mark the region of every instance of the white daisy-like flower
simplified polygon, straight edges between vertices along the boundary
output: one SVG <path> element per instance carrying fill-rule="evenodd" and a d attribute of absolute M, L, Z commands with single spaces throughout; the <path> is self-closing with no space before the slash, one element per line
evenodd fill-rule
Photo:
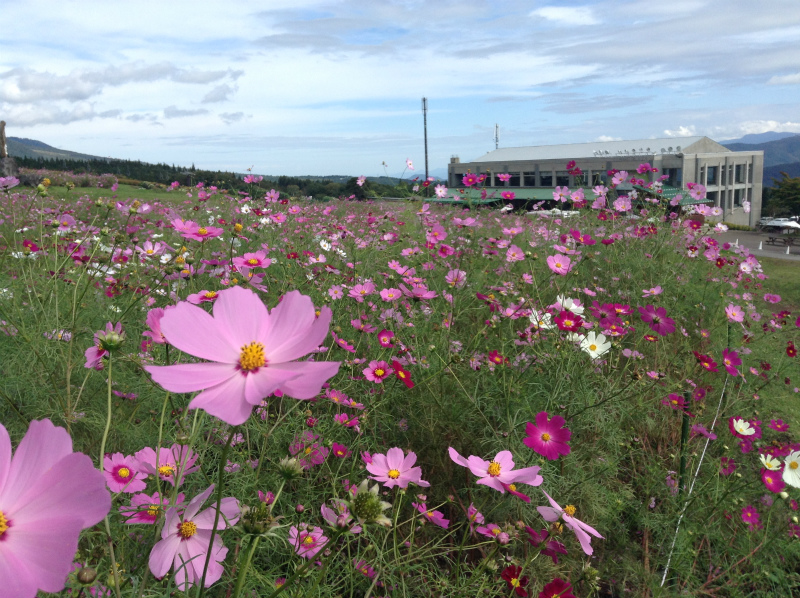
<path fill-rule="evenodd" d="M 576 303 L 573 299 L 565 297 L 564 295 L 557 295 L 557 302 L 561 305 L 562 309 L 570 311 L 577 315 L 582 315 L 584 312 L 584 307 Z"/>
<path fill-rule="evenodd" d="M 743 436 L 749 436 L 755 434 L 755 430 L 750 424 L 750 423 L 743 419 L 733 419 L 733 427 L 736 431 L 738 433 Z"/>
<path fill-rule="evenodd" d="M 330 250 L 332 246 L 331 243 L 323 239 L 318 242 L 320 246 L 323 250 L 328 251 Z"/>
<path fill-rule="evenodd" d="M 590 331 L 586 336 L 581 339 L 581 349 L 588 353 L 591 358 L 595 359 L 608 352 L 611 346 L 611 342 L 607 340 L 603 334 L 597 334 L 593 331 Z"/>
<path fill-rule="evenodd" d="M 800 451 L 794 451 L 787 456 L 784 461 L 784 467 L 782 479 L 788 485 L 796 488 L 800 488 Z"/>
<path fill-rule="evenodd" d="M 247 204 L 243 204 L 240 208 L 241 213 L 244 214 L 249 214 L 251 210 L 250 206 Z"/>
<path fill-rule="evenodd" d="M 534 310 L 533 310 L 529 317 L 530 320 L 533 326 L 538 329 L 547 330 L 554 328 L 555 326 L 552 322 L 552 318 L 550 314 L 546 312 L 540 313 Z"/>
<path fill-rule="evenodd" d="M 764 468 L 772 471 L 776 471 L 780 469 L 781 465 L 780 461 L 771 455 L 767 454 L 768 455 L 760 455 L 760 459 L 762 464 Z"/>

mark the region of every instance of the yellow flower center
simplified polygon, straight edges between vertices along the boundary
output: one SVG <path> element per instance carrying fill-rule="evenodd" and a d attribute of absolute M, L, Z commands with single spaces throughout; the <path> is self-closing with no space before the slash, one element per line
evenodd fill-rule
<path fill-rule="evenodd" d="M 567 505 L 564 507 L 564 511 L 569 517 L 574 517 L 574 516 L 576 512 L 576 507 L 572 505 Z"/>
<path fill-rule="evenodd" d="M 501 470 L 501 466 L 499 463 L 492 461 L 488 467 L 487 471 L 489 475 L 494 477 L 500 475 Z"/>
<path fill-rule="evenodd" d="M 541 440 L 546 442 L 550 440 L 551 439 L 551 435 L 550 434 L 546 432 L 541 435 Z"/>
<path fill-rule="evenodd" d="M 382 368 L 379 368 L 374 371 L 374 373 L 375 375 L 381 377 L 379 376 L 384 376 L 385 372 Z"/>
<path fill-rule="evenodd" d="M 400 474 L 399 470 L 394 469 L 390 469 L 387 474 L 389 478 L 394 479 L 395 479 L 399 478 Z"/>
<path fill-rule="evenodd" d="M 307 536 L 303 539 L 303 543 L 307 545 L 313 544 L 315 540 L 314 540 L 313 536 L 309 536 L 311 535 Z"/>
<path fill-rule="evenodd" d="M 253 342 L 242 347 L 239 362 L 241 369 L 246 372 L 257 369 L 266 365 L 266 359 L 264 353 L 264 344 L 257 342 Z"/>
<path fill-rule="evenodd" d="M 1 510 L 0 513 L 0 537 L 2 537 L 9 527 L 8 522 L 8 521 Z"/>
<path fill-rule="evenodd" d="M 793 470 L 798 469 L 798 468 L 800 465 L 797 461 L 793 461 L 789 464 L 789 468 Z"/>
<path fill-rule="evenodd" d="M 593 352 L 597 350 L 597 345 L 593 344 L 590 344 L 589 346 L 589 350 Z"/>
<path fill-rule="evenodd" d="M 149 505 L 148 509 L 147 510 L 147 515 L 153 517 L 157 517 L 160 511 L 160 506 L 158 505 Z"/>
<path fill-rule="evenodd" d="M 175 260 L 176 265 L 177 264 L 181 264 L 185 262 L 185 258 L 182 256 L 177 256 Z"/>
<path fill-rule="evenodd" d="M 251 265 L 256 265 L 260 262 L 255 258 L 250 258 L 247 263 Z"/>
<path fill-rule="evenodd" d="M 501 532 L 502 531 L 498 528 L 492 528 L 491 530 L 492 534 L 496 536 L 500 534 Z"/>
<path fill-rule="evenodd" d="M 145 252 L 148 254 L 153 254 L 154 252 L 154 250 L 152 249 L 147 249 Z"/>
<path fill-rule="evenodd" d="M 200 227 L 197 232 L 201 235 L 205 235 L 208 234 L 208 230 L 204 227 Z"/>
<path fill-rule="evenodd" d="M 131 473 L 129 469 L 126 467 L 122 467 L 117 471 L 117 475 L 121 478 L 125 478 L 129 477 Z"/>
<path fill-rule="evenodd" d="M 243 229 L 243 225 L 239 223 L 236 223 L 234 226 L 234 231 L 238 233 L 242 231 Z"/>
<path fill-rule="evenodd" d="M 559 262 L 555 262 L 556 267 L 558 268 L 562 268 L 562 264 Z"/>
<path fill-rule="evenodd" d="M 170 477 L 173 475 L 174 471 L 174 467 L 171 465 L 167 464 L 159 467 L 158 470 L 159 475 L 166 477 Z"/>
<path fill-rule="evenodd" d="M 179 525 L 178 533 L 183 539 L 187 539 L 191 537 L 197 533 L 197 526 L 194 522 L 190 521 L 185 521 Z"/>
<path fill-rule="evenodd" d="M 428 518 L 432 518 L 433 516 L 433 512 L 427 510 L 426 515 Z"/>
<path fill-rule="evenodd" d="M 304 449 L 304 453 L 307 455 L 311 453 L 313 449 L 313 447 L 308 447 Z"/>
<path fill-rule="evenodd" d="M 520 586 L 521 585 L 519 579 L 516 578 L 512 578 L 510 582 L 513 587 L 516 588 Z"/>
<path fill-rule="evenodd" d="M 213 291 L 209 291 L 204 294 L 204 297 L 208 299 L 212 299 L 216 297 L 217 295 L 217 293 Z"/>

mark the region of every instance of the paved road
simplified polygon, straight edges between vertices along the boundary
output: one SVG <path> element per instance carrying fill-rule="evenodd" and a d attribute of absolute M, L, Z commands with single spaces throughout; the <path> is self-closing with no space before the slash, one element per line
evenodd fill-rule
<path fill-rule="evenodd" d="M 748 231 L 729 231 L 713 236 L 721 242 L 727 242 L 733 244 L 738 241 L 739 244 L 748 248 L 752 254 L 758 257 L 766 257 L 782 259 L 800 262 L 800 244 L 789 247 L 789 255 L 786 254 L 786 247 L 781 245 L 768 245 L 766 242 L 770 234 Z M 799 239 L 796 243 L 800 243 Z"/>

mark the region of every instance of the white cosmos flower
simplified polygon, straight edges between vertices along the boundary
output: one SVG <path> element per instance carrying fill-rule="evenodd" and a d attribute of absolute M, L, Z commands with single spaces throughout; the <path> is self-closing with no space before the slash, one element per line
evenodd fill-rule
<path fill-rule="evenodd" d="M 564 295 L 557 295 L 557 301 L 562 307 L 562 309 L 570 311 L 577 315 L 582 315 L 584 312 L 584 307 L 577 304 L 573 299 L 565 297 Z"/>
<path fill-rule="evenodd" d="M 602 334 L 597 334 L 593 331 L 590 331 L 586 336 L 581 339 L 581 347 L 593 360 L 608 352 L 611 346 L 611 342 L 607 341 L 606 337 Z"/>
<path fill-rule="evenodd" d="M 772 471 L 776 471 L 780 469 L 781 464 L 780 461 L 771 455 L 767 454 L 768 455 L 760 455 L 760 459 L 762 464 L 764 468 Z"/>
<path fill-rule="evenodd" d="M 743 419 L 733 419 L 733 426 L 737 433 L 741 434 L 743 436 L 749 436 L 755 434 L 755 430 L 750 424 L 750 423 Z"/>
<path fill-rule="evenodd" d="M 794 451 L 787 456 L 784 462 L 784 467 L 782 479 L 788 485 L 796 488 L 800 488 L 800 451 Z"/>
<path fill-rule="evenodd" d="M 320 246 L 323 250 L 328 251 L 331 249 L 332 245 L 327 241 L 323 239 L 323 240 L 318 241 Z"/>
<path fill-rule="evenodd" d="M 529 318 L 533 326 L 538 329 L 547 330 L 551 329 L 555 327 L 552 321 L 551 314 L 546 312 L 540 313 L 534 310 L 533 310 Z"/>

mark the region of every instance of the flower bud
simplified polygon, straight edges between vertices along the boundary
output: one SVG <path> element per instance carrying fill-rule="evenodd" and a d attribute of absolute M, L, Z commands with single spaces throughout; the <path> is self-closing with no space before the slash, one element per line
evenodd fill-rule
<path fill-rule="evenodd" d="M 81 567 L 77 572 L 76 577 L 78 582 L 84 585 L 89 585 L 93 583 L 97 577 L 97 572 L 95 569 L 88 567 Z"/>

